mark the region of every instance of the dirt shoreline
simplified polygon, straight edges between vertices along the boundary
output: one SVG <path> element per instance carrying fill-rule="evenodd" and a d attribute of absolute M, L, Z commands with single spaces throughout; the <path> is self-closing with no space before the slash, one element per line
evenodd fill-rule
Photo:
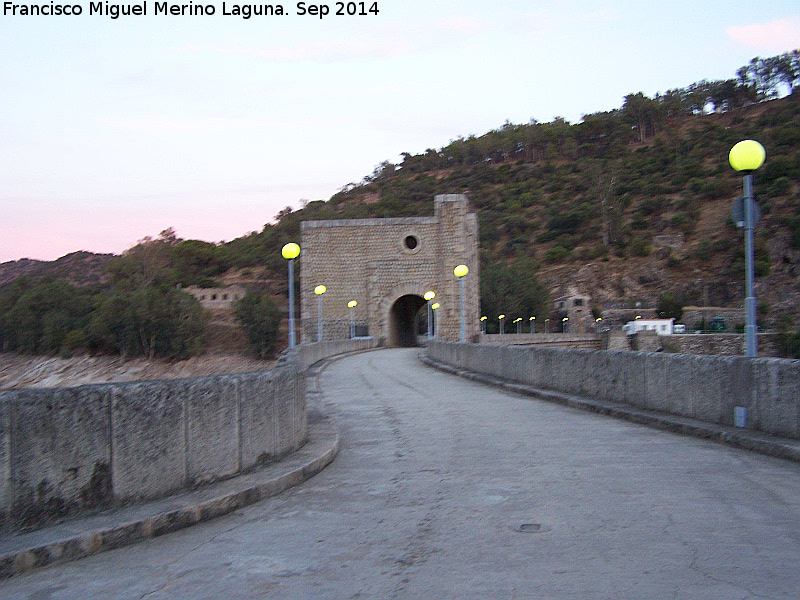
<path fill-rule="evenodd" d="M 11 353 L 0 353 L 0 390 L 35 388 L 75 387 L 79 385 L 159 379 L 176 379 L 221 374 L 248 372 L 271 369 L 276 361 L 264 361 L 241 355 L 226 353 L 211 353 L 180 361 L 148 360 L 140 358 L 124 360 L 118 357 L 102 356 L 84 356 L 65 358 L 45 356 L 28 356 Z"/>

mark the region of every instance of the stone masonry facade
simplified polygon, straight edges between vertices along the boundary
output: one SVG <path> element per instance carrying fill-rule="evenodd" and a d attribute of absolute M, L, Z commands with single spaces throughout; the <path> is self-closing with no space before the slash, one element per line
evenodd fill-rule
<path fill-rule="evenodd" d="M 301 223 L 301 292 L 302 342 L 318 341 L 318 298 L 313 291 L 317 285 L 324 285 L 322 326 L 324 340 L 347 338 L 350 332 L 350 310 L 347 303 L 354 300 L 358 303 L 353 312 L 358 334 L 372 336 L 381 345 L 401 345 L 402 336 L 408 337 L 410 332 L 397 330 L 410 327 L 408 315 L 424 307 L 423 295 L 433 290 L 440 306 L 435 315 L 437 335 L 444 340 L 458 341 L 460 331 L 459 282 L 452 272 L 457 265 L 466 264 L 470 271 L 464 279 L 465 314 L 465 331 L 468 341 L 479 333 L 479 273 L 477 216 L 469 212 L 466 195 L 448 194 L 434 197 L 434 217 L 386 218 L 378 219 L 311 221 Z"/>

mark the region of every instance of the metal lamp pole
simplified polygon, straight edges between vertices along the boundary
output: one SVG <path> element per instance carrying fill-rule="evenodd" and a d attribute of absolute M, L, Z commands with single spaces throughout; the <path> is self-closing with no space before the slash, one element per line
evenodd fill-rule
<path fill-rule="evenodd" d="M 423 296 L 427 303 L 427 333 L 428 341 L 430 341 L 432 334 L 432 315 L 431 302 L 435 297 L 435 292 L 431 291 L 427 291 Z"/>
<path fill-rule="evenodd" d="M 282 247 L 282 254 L 283 258 L 288 260 L 289 296 L 289 348 L 295 348 L 295 326 L 294 303 L 294 259 L 300 254 L 300 248 L 298 244 L 294 243 L 288 243 Z"/>
<path fill-rule="evenodd" d="M 454 274 L 459 280 L 460 298 L 460 342 L 464 344 L 466 340 L 465 327 L 464 293 L 464 277 L 468 274 L 469 270 L 466 265 L 461 264 L 455 267 Z"/>
<path fill-rule="evenodd" d="M 322 296 L 326 291 L 326 287 L 323 285 L 317 285 L 314 291 L 318 298 L 318 342 L 322 341 L 323 332 L 322 317 Z"/>
<path fill-rule="evenodd" d="M 759 142 L 752 140 L 746 140 L 736 144 L 729 153 L 729 162 L 734 169 L 744 174 L 743 188 L 744 194 L 742 201 L 743 206 L 734 205 L 734 220 L 745 229 L 746 294 L 745 303 L 746 322 L 745 331 L 745 348 L 747 357 L 757 357 L 757 325 L 756 302 L 754 290 L 754 247 L 753 232 L 758 222 L 760 212 L 754 198 L 752 180 L 752 172 L 759 168 L 764 162 L 767 153 Z"/>
<path fill-rule="evenodd" d="M 348 303 L 348 307 L 350 310 L 350 339 L 353 339 L 355 336 L 354 310 L 357 305 L 357 301 L 353 300 Z"/>
<path fill-rule="evenodd" d="M 437 335 L 437 330 L 438 328 L 437 323 L 437 319 L 435 316 L 437 309 L 440 308 L 440 304 L 437 302 L 437 303 L 432 303 L 431 308 L 433 315 L 433 337 L 435 338 Z"/>

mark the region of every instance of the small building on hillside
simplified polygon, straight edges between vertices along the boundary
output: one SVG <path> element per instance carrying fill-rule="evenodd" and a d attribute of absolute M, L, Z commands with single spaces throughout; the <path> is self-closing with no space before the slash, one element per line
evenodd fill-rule
<path fill-rule="evenodd" d="M 204 309 L 223 309 L 232 310 L 235 302 L 245 296 L 246 290 L 242 285 L 233 285 L 228 287 L 216 288 L 200 288 L 193 285 L 183 289 L 196 298 Z"/>
<path fill-rule="evenodd" d="M 674 325 L 674 318 L 668 319 L 636 319 L 625 324 L 622 328 L 627 335 L 632 335 L 637 332 L 642 331 L 654 331 L 659 335 L 673 335 Z"/>
<path fill-rule="evenodd" d="M 591 296 L 580 294 L 574 294 L 560 297 L 555 300 L 553 306 L 560 319 L 568 318 L 569 331 L 574 333 L 592 331 L 593 319 L 590 304 Z"/>

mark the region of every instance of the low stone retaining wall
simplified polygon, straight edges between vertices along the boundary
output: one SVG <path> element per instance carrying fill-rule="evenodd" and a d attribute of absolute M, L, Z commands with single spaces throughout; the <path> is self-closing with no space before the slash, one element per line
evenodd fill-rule
<path fill-rule="evenodd" d="M 477 344 L 460 344 L 435 341 L 426 348 L 430 358 L 456 367 L 535 387 L 630 405 L 729 426 L 735 425 L 735 407 L 746 409 L 746 427 L 779 436 L 800 439 L 800 360 L 756 359 L 659 353 L 598 351 L 512 346 L 493 346 Z"/>
<path fill-rule="evenodd" d="M 201 483 L 222 479 L 280 458 L 303 445 L 307 436 L 307 418 L 305 396 L 305 370 L 312 364 L 333 355 L 373 348 L 373 340 L 343 340 L 300 346 L 283 354 L 276 367 L 267 371 L 183 379 L 80 386 L 73 388 L 19 390 L 0 393 L 0 524 L 29 527 L 85 510 L 102 508 L 132 501 L 156 498 Z"/>
<path fill-rule="evenodd" d="M 602 342 L 601 336 L 590 333 L 523 333 L 519 334 L 513 333 L 506 334 L 480 334 L 479 343 L 494 345 L 525 345 L 551 347 L 558 347 L 578 349 L 600 349 Z"/>

